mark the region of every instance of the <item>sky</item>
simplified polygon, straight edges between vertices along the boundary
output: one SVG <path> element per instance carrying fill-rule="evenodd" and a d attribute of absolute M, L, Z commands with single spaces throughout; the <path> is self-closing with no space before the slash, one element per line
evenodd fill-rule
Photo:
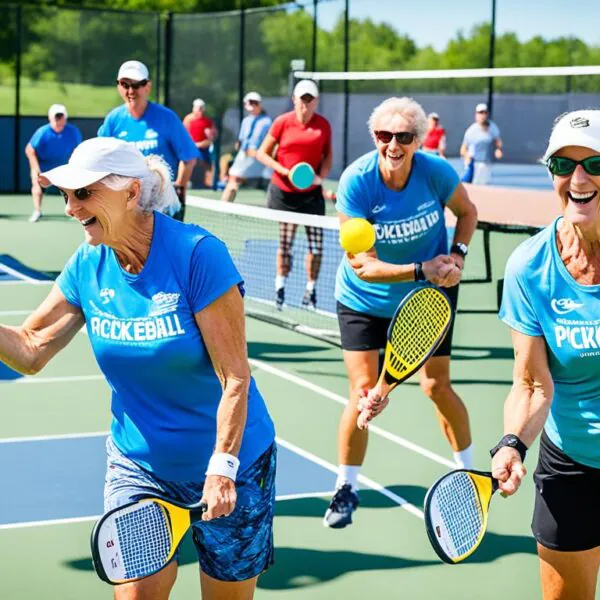
<path fill-rule="evenodd" d="M 388 23 L 400 33 L 406 33 L 420 46 L 431 45 L 437 50 L 443 49 L 448 41 L 461 28 L 466 34 L 474 24 L 491 20 L 491 2 L 487 0 L 350 0 L 350 16 L 361 20 L 369 18 L 376 22 Z M 575 36 L 591 45 L 600 46 L 600 0 L 496 0 L 496 33 L 515 32 L 521 42 L 538 35 L 550 39 L 563 36 Z M 334 0 L 321 3 L 318 9 L 319 25 L 325 29 L 331 29 L 344 8 L 344 0 Z"/>

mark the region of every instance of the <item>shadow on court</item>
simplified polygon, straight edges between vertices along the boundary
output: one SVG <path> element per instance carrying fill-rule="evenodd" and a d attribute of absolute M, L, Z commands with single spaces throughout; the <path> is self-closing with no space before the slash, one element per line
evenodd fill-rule
<path fill-rule="evenodd" d="M 316 362 L 341 362 L 341 350 L 339 357 L 328 358 L 316 357 L 315 354 L 328 351 L 330 349 L 321 345 L 305 344 L 298 344 L 276 343 L 248 341 L 248 354 L 250 358 L 259 359 L 271 362 Z"/>

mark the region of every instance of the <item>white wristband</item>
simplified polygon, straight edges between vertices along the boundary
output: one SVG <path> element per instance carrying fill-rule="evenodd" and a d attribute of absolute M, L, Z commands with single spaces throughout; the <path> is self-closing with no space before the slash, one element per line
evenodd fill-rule
<path fill-rule="evenodd" d="M 214 453 L 211 457 L 209 461 L 206 473 L 207 476 L 214 475 L 218 475 L 230 478 L 231 480 L 235 482 L 240 462 L 237 457 L 226 453 Z"/>

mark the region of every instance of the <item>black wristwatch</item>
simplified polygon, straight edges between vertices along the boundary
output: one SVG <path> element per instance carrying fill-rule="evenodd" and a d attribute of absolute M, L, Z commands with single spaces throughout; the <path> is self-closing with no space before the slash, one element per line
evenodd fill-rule
<path fill-rule="evenodd" d="M 498 451 L 503 447 L 510 447 L 516 449 L 521 457 L 521 461 L 524 462 L 528 448 L 520 439 L 519 437 L 513 434 L 507 434 L 501 439 L 497 445 L 490 450 L 490 454 L 492 459 Z"/>
<path fill-rule="evenodd" d="M 467 256 L 468 252 L 468 246 L 463 243 L 459 242 L 454 244 L 453 244 L 450 249 L 450 253 L 456 253 L 460 255 L 463 259 Z"/>
<path fill-rule="evenodd" d="M 422 262 L 415 262 L 414 271 L 414 280 L 417 281 L 425 281 L 426 279 L 425 275 L 423 271 Z"/>

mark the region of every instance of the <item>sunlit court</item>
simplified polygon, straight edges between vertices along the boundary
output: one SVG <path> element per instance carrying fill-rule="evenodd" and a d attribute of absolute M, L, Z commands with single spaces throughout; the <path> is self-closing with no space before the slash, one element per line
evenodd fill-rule
<path fill-rule="evenodd" d="M 533 475 L 543 441 L 538 433 L 526 456 L 527 475 L 515 496 L 492 492 L 486 533 L 452 565 L 442 561 L 460 549 L 435 546 L 448 532 L 429 524 L 433 484 L 458 467 L 477 470 L 491 487 L 491 451 L 507 431 L 505 406 L 515 375 L 514 336 L 499 314 L 510 255 L 570 210 L 580 219 L 600 191 L 600 128 L 596 148 L 588 111 L 600 108 L 600 40 L 592 1 L 529 3 L 506 0 L 407 3 L 399 0 L 302 0 L 298 2 L 191 0 L 182 8 L 166 0 L 115 3 L 101 7 L 84 2 L 79 8 L 18 3 L 0 7 L 0 134 L 0 545 L 0 600 L 134 599 L 121 593 L 174 572 L 170 556 L 138 577 L 120 564 L 126 537 L 97 548 L 103 534 L 93 528 L 128 485 L 145 491 L 130 504 L 153 497 L 204 513 L 227 505 L 216 493 L 198 505 L 205 479 L 238 492 L 241 509 L 216 515 L 227 533 L 193 534 L 166 509 L 165 531 L 187 531 L 176 550 L 177 578 L 169 595 L 147 588 L 142 600 L 323 600 L 381 598 L 468 600 L 599 600 L 600 592 L 543 598 L 538 550 L 532 528 L 536 490 Z M 383 347 L 363 346 L 364 353 L 378 350 L 377 378 L 357 397 L 363 425 L 371 417 L 363 466 L 340 456 L 360 456 L 361 425 L 345 439 L 346 416 L 356 400 L 351 382 L 365 381 L 366 366 L 353 360 L 350 333 L 360 315 L 383 321 L 392 292 L 381 292 L 368 313 L 369 284 L 454 288 L 453 276 L 459 283 L 454 321 L 449 366 L 452 388 L 468 413 L 465 435 L 434 398 L 444 377 L 433 372 L 450 320 L 415 373 L 397 385 L 387 378 Z M 254 456 L 251 470 L 234 456 L 253 445 L 269 417 L 212 411 L 215 382 L 221 403 L 235 398 L 236 361 L 214 346 L 238 352 L 237 314 L 246 334 L 253 412 L 260 392 L 275 429 L 276 471 Z M 149 456 L 161 464 L 152 419 L 168 440 L 182 440 L 178 452 L 213 429 L 222 434 L 203 444 L 203 481 L 176 476 L 161 494 Z M 17 328 L 58 288 L 63 300 L 45 318 L 69 306 L 60 324 L 69 340 L 39 373 L 27 369 L 30 353 L 53 345 Z M 187 391 L 174 377 L 187 357 L 166 352 L 167 341 L 188 335 L 198 329 L 203 373 L 197 399 L 177 398 L 173 416 L 166 400 L 147 404 L 146 389 Z M 433 273 L 433 255 L 406 254 L 410 273 L 369 279 L 367 254 L 408 245 L 427 253 L 424 238 L 457 263 Z M 236 596 L 222 583 L 251 580 L 242 568 L 250 555 L 267 556 L 269 539 L 256 515 L 274 475 L 273 564 L 258 576 L 254 595 Z M 548 300 L 564 326 L 558 344 L 593 352 L 599 343 L 589 326 L 580 339 L 567 326 L 581 305 L 565 295 Z M 222 334 L 198 316 L 239 287 L 244 302 L 219 305 Z M 129 551 L 141 557 L 173 541 L 146 536 L 140 524 Z M 228 260 L 215 245 L 208 258 L 188 241 L 205 229 L 227 245 Z M 112 139 L 100 152 L 125 158 L 114 164 L 74 149 L 95 137 Z M 551 145 L 556 117 L 575 110 L 568 141 Z M 477 226 L 467 244 L 461 244 L 470 203 L 477 209 Z M 393 387 L 389 400 L 366 401 L 383 381 Z M 129 348 L 123 356 L 128 372 L 106 354 L 111 345 Z M 388 212 L 393 198 L 414 204 L 414 214 Z M 179 221 L 195 225 L 169 246 L 154 240 L 183 230 Z M 238 533 L 253 550 L 226 557 Z M 386 111 L 380 108 L 392 97 L 413 99 L 415 103 Z M 113 588 L 104 549 L 126 586 Z M 354 288 L 344 278 L 341 265 L 364 275 Z M 332 502 L 346 485 L 358 506 Z M 156 263 L 172 278 L 147 284 Z M 198 545 L 208 549 L 200 592 Z M 582 183 L 563 192 L 555 184 L 562 177 Z M 191 321 L 174 309 L 182 295 Z M 161 156 L 159 167 L 146 167 L 148 155 Z M 64 146 L 47 160 L 48 144 Z M 219 278 L 232 284 L 215 295 Z M 196 488 L 195 504 L 180 499 Z M 585 418 L 592 419 L 596 404 L 590 400 Z M 231 517 L 248 520 L 227 529 Z M 87 249 L 107 251 L 96 260 Z M 241 433 L 235 452 L 232 432 Z M 152 180 L 152 197 L 142 189 Z"/>

